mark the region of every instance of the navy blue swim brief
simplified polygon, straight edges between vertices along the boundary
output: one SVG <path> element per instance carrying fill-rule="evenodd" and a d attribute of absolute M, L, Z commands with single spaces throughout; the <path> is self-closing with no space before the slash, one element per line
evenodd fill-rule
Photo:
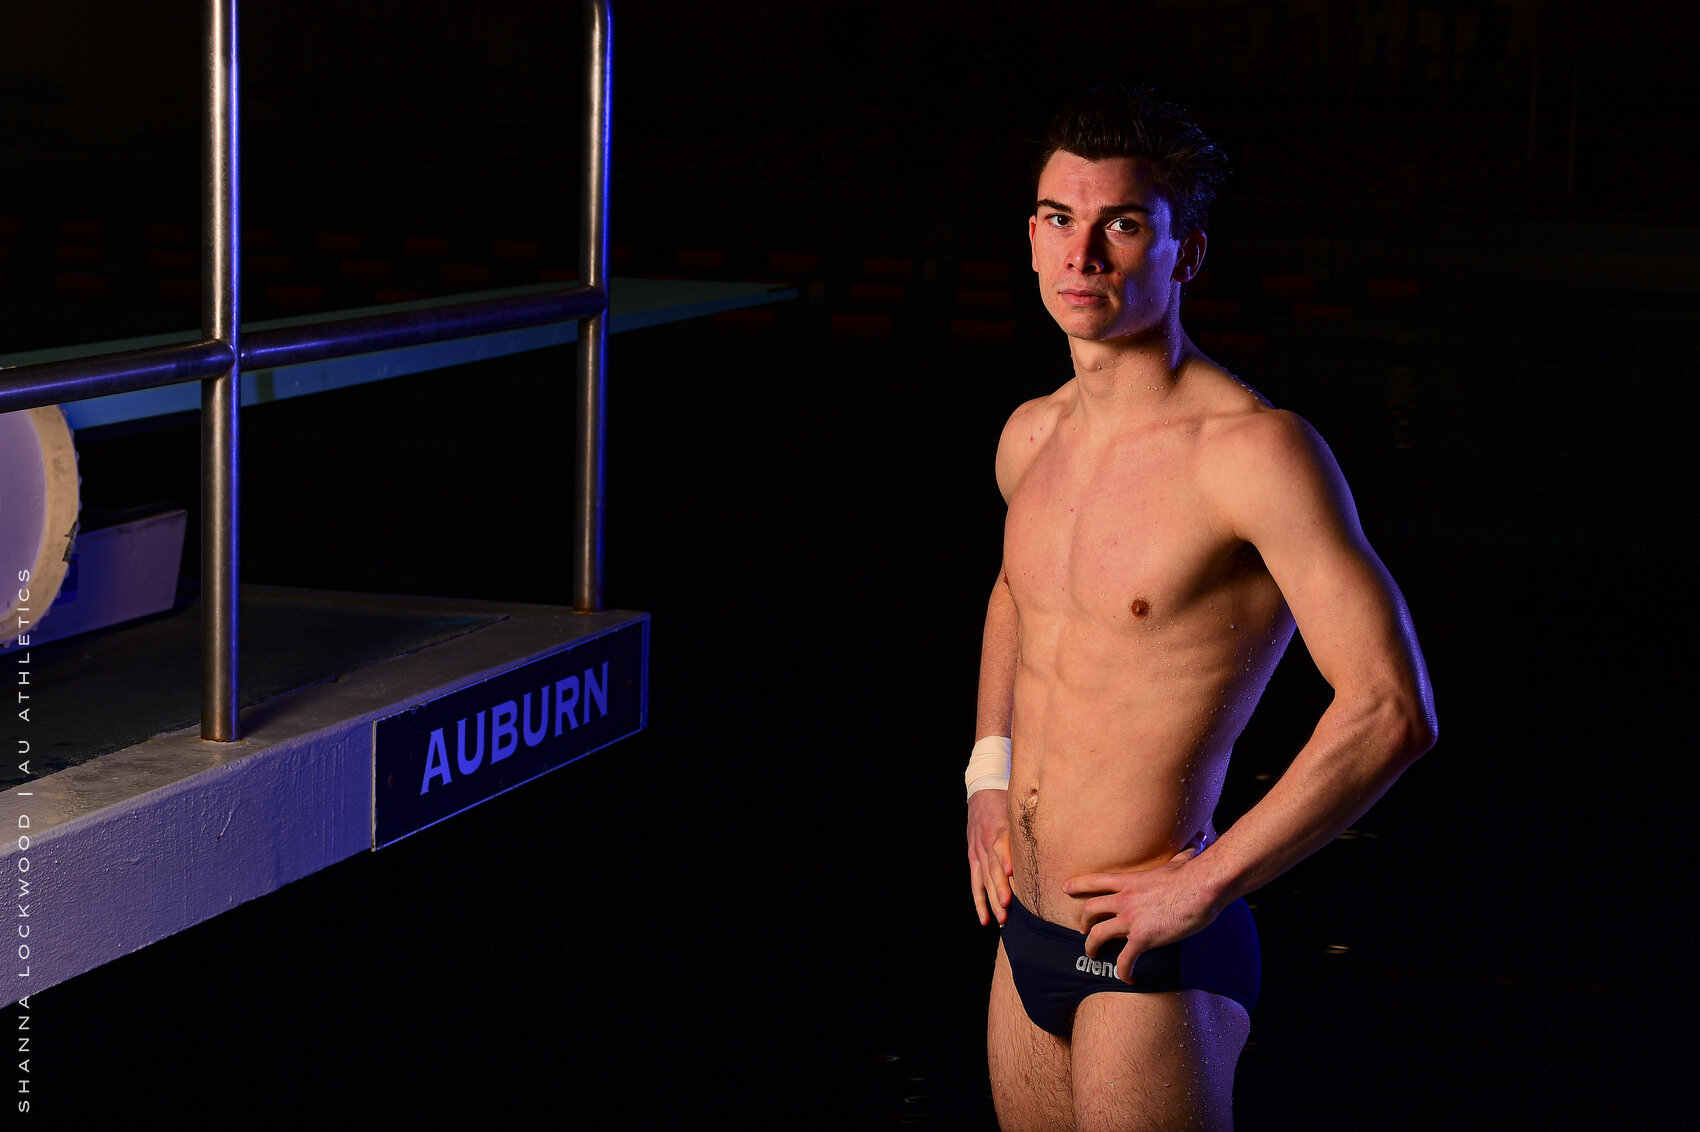
<path fill-rule="evenodd" d="M 1185 940 L 1141 953 L 1134 963 L 1132 986 L 1115 977 L 1115 964 L 1126 941 L 1119 938 L 1103 946 L 1096 961 L 1085 956 L 1085 935 L 1034 916 L 1012 896 L 1001 938 L 1018 993 L 1033 1023 L 1062 1038 L 1070 1035 L 1075 1007 L 1088 995 L 1101 992 L 1155 992 L 1197 989 L 1223 995 L 1252 1010 L 1262 982 L 1260 951 L 1254 920 L 1243 899 L 1228 905 L 1207 928 Z"/>

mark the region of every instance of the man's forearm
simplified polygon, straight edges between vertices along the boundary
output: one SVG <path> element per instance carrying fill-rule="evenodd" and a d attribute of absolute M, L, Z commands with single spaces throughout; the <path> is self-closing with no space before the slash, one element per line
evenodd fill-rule
<path fill-rule="evenodd" d="M 1433 746 L 1435 731 L 1432 709 L 1426 695 L 1337 696 L 1310 739 L 1268 794 L 1245 814 L 1197 862 L 1203 869 L 1212 904 L 1218 908 L 1263 886 L 1335 838 L 1366 812 L 1410 764 Z"/>
<path fill-rule="evenodd" d="M 975 755 L 965 778 L 972 790 L 977 780 L 980 788 L 968 798 L 967 831 L 971 887 L 981 924 L 1004 923 L 1010 898 L 1009 878 L 1011 869 L 1007 831 L 1007 775 L 1017 643 L 1017 611 L 1000 569 L 988 606 L 983 642 L 977 707 Z M 1001 775 L 980 774 L 991 769 L 975 767 L 980 761 L 1004 763 Z M 990 749 L 1000 745 L 1003 758 L 992 757 Z M 1007 737 L 982 744 L 990 736 Z M 1002 787 L 990 785 L 1001 780 Z"/>
<path fill-rule="evenodd" d="M 1010 736 L 1012 716 L 1017 643 L 1017 617 L 1015 605 L 1000 570 L 989 601 L 982 648 L 975 736 L 976 740 L 991 735 Z"/>

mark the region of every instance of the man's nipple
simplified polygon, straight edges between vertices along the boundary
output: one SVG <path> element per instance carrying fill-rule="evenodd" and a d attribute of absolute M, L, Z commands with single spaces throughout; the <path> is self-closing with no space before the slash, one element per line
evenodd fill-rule
<path fill-rule="evenodd" d="M 1131 601 L 1129 608 L 1132 615 L 1136 618 L 1144 618 L 1149 614 L 1150 608 L 1149 603 L 1143 599 L 1136 598 Z"/>

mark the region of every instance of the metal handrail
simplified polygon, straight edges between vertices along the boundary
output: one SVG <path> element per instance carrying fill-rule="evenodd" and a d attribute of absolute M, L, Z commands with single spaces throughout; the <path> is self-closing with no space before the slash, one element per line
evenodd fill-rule
<path fill-rule="evenodd" d="M 0 371 L 0 414 L 208 378 L 224 373 L 231 367 L 232 351 L 229 342 L 205 340 L 30 365 Z"/>
<path fill-rule="evenodd" d="M 606 297 L 601 289 L 580 286 L 503 298 L 480 300 L 247 332 L 239 340 L 240 372 L 279 368 L 377 351 L 569 321 L 583 321 L 606 309 Z M 219 376 L 230 367 L 231 349 L 227 342 L 210 339 L 29 365 L 0 372 L 0 414 Z"/>
<path fill-rule="evenodd" d="M 202 382 L 202 738 L 225 743 L 240 739 L 239 711 L 240 443 L 239 418 L 241 372 L 578 319 L 578 421 L 574 523 L 574 609 L 585 613 L 601 611 L 607 309 L 607 218 L 613 46 L 611 0 L 587 0 L 586 83 L 580 239 L 580 285 L 546 293 L 469 302 L 241 334 L 240 327 L 240 149 L 237 0 L 206 0 L 203 22 L 204 71 L 202 341 L 13 368 L 0 373 L 0 413 L 191 381 Z"/>
<path fill-rule="evenodd" d="M 281 327 L 251 332 L 242 339 L 241 357 L 244 370 L 275 368 L 376 351 L 592 317 L 606 308 L 606 296 L 600 289 L 577 287 L 565 290 L 423 308 L 306 325 Z"/>

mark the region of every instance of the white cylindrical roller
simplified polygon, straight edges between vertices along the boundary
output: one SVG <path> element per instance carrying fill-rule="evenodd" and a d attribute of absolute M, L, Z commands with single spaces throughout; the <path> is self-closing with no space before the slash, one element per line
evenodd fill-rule
<path fill-rule="evenodd" d="M 0 646 L 9 645 L 39 621 L 57 594 L 66 576 L 79 513 L 79 485 L 75 452 L 63 411 L 57 405 L 0 415 L 0 608 L 5 611 L 0 623 Z"/>

